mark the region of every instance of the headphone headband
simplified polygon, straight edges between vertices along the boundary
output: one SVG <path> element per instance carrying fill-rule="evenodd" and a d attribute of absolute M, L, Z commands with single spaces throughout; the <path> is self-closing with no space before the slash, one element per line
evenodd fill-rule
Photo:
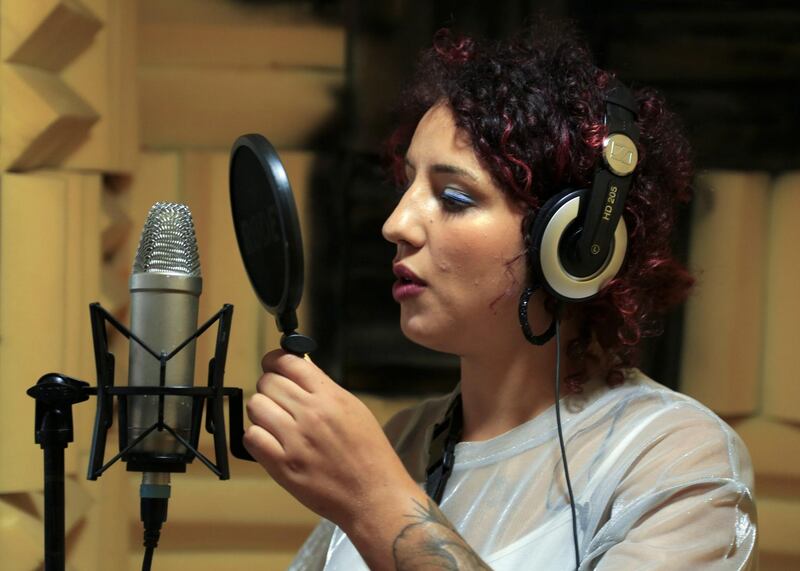
<path fill-rule="evenodd" d="M 605 96 L 607 133 L 603 140 L 602 161 L 596 170 L 586 211 L 582 230 L 576 246 L 577 267 L 572 268 L 577 277 L 586 277 L 594 274 L 606 263 L 616 228 L 624 209 L 624 205 L 638 159 L 639 130 L 636 124 L 635 100 L 631 92 L 616 79 L 612 79 L 611 85 Z"/>

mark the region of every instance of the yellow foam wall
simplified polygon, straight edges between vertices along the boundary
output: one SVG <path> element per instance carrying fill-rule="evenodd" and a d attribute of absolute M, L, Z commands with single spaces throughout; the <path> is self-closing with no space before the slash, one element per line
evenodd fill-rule
<path fill-rule="evenodd" d="M 88 303 L 99 300 L 112 307 L 116 294 L 104 262 L 112 257 L 127 222 L 108 190 L 109 175 L 131 172 L 139 151 L 136 93 L 135 6 L 134 0 L 1 0 L 0 5 L 0 167 L 0 419 L 0 550 L 3 568 L 26 571 L 40 569 L 43 557 L 42 451 L 33 443 L 34 403 L 24 392 L 43 374 L 53 370 L 94 383 L 94 367 L 88 316 Z M 83 571 L 107 570 L 114 554 L 128 554 L 128 505 L 118 503 L 119 486 L 128 481 L 123 472 L 108 473 L 100 482 L 87 482 L 85 474 L 94 413 L 92 401 L 73 406 L 75 440 L 66 451 L 66 502 L 65 519 L 68 568 Z"/>
<path fill-rule="evenodd" d="M 39 171 L 35 173 L 3 174 L 0 183 L 0 420 L 3 437 L 0 441 L 0 514 L 3 530 L 0 552 L 12 554 L 13 569 L 36 569 L 43 559 L 42 542 L 43 497 L 42 490 L 42 451 L 34 443 L 34 401 L 24 393 L 42 375 L 53 370 L 94 383 L 94 366 L 87 304 L 100 296 L 100 232 L 101 178 L 95 174 L 80 174 L 63 171 Z M 127 511 L 114 508 L 114 488 L 122 480 L 118 474 L 97 483 L 85 481 L 86 459 L 93 416 L 93 403 L 82 403 L 73 408 L 75 441 L 66 451 L 66 525 L 68 551 L 81 570 L 103 569 L 98 553 L 112 549 L 127 549 L 127 536 L 123 533 L 111 538 L 106 535 L 111 528 L 120 531 L 119 516 L 102 523 L 91 514 L 113 512 L 127 520 Z"/>
<path fill-rule="evenodd" d="M 681 389 L 724 415 L 748 415 L 756 411 L 760 371 L 761 339 L 763 335 L 763 274 L 766 268 L 765 247 L 770 180 L 768 175 L 757 173 L 713 172 L 705 174 L 698 182 L 694 208 L 689 266 L 697 280 L 695 291 L 688 302 L 684 338 Z"/>
<path fill-rule="evenodd" d="M 800 229 L 795 216 L 800 210 L 800 173 L 787 173 L 777 178 L 772 191 L 769 215 L 766 287 L 765 329 L 763 364 L 764 392 L 764 413 L 786 423 L 800 423 L 800 374 L 794 362 L 798 349 L 796 330 L 800 321 L 800 297 L 798 289 L 800 285 L 800 256 L 797 249 L 800 238 Z"/>
<path fill-rule="evenodd" d="M 32 444 L 34 401 L 24 393 L 40 376 L 49 371 L 61 371 L 66 363 L 65 346 L 65 324 L 67 300 L 67 282 L 75 278 L 67 270 L 65 246 L 73 244 L 68 241 L 68 223 L 63 213 L 68 210 L 68 196 L 64 183 L 55 177 L 7 174 L 2 177 L 0 193 L 0 337 L 0 420 L 4 436 L 0 450 L 0 491 L 7 493 L 27 490 L 33 473 L 39 476 L 37 486 L 41 487 L 41 452 Z"/>

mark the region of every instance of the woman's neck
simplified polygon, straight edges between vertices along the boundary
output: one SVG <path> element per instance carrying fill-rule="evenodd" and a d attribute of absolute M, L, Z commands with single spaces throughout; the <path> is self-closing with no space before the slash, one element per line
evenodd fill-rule
<path fill-rule="evenodd" d="M 468 441 L 480 441 L 495 437 L 533 418 L 551 406 L 555 401 L 556 344 L 555 338 L 542 346 L 529 345 L 519 332 L 519 339 L 490 347 L 471 355 L 461 357 L 461 386 L 464 420 L 463 440 Z M 568 322 L 561 325 L 561 363 L 562 397 L 565 393 L 563 380 L 572 371 L 566 352 L 567 341 L 575 337 L 574 331 Z"/>

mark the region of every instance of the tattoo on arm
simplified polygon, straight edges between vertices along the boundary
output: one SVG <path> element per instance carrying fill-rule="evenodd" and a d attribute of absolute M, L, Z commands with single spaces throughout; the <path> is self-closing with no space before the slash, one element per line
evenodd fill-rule
<path fill-rule="evenodd" d="M 491 567 L 487 566 L 458 533 L 433 501 L 429 497 L 426 506 L 415 500 L 416 508 L 415 513 L 407 515 L 413 522 L 403 528 L 393 543 L 393 555 L 397 571 L 445 570 L 472 571 L 476 570 L 491 571 Z"/>

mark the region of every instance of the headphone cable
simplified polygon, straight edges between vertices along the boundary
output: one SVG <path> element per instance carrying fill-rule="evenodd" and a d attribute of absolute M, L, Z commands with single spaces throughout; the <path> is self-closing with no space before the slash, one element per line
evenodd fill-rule
<path fill-rule="evenodd" d="M 578 541 L 577 520 L 575 502 L 569 472 L 565 447 L 562 429 L 560 409 L 560 357 L 561 353 L 560 332 L 560 319 L 555 319 L 556 333 L 556 365 L 555 388 L 557 429 L 565 477 L 569 496 L 572 520 L 572 526 L 574 547 L 576 566 L 577 571 L 580 565 L 579 545 Z"/>

